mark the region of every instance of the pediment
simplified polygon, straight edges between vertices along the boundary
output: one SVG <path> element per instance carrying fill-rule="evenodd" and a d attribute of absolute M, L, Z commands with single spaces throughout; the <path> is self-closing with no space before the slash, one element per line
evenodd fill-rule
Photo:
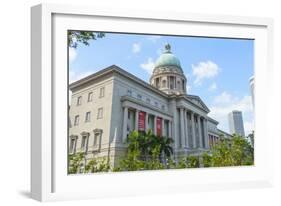
<path fill-rule="evenodd" d="M 210 111 L 209 109 L 201 99 L 199 96 L 191 95 L 186 95 L 186 98 L 191 102 L 197 106 L 208 112 Z"/>

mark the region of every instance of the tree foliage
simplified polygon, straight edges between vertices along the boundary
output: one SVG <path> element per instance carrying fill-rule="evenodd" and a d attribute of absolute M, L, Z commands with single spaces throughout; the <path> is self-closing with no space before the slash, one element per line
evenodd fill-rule
<path fill-rule="evenodd" d="M 71 174 L 75 174 L 80 172 L 80 168 L 82 167 L 82 162 L 85 157 L 84 153 L 83 152 L 79 152 L 81 153 L 71 154 L 69 156 L 69 160 L 68 173 Z"/>
<path fill-rule="evenodd" d="M 235 133 L 231 139 L 226 139 L 221 137 L 219 142 L 209 151 L 202 154 L 184 156 L 176 163 L 173 156 L 172 158 L 173 150 L 171 145 L 173 142 L 172 138 L 158 136 L 154 135 L 151 131 L 145 132 L 132 131 L 127 138 L 127 151 L 124 157 L 120 161 L 118 167 L 110 168 L 108 158 L 103 158 L 101 159 L 95 158 L 89 161 L 85 166 L 83 164 L 83 160 L 85 160 L 85 153 L 77 153 L 74 155 L 69 155 L 69 173 L 73 174 L 81 172 L 81 168 L 84 167 L 83 173 L 88 173 L 102 172 L 115 171 L 113 172 L 122 171 L 155 170 L 164 169 L 189 168 L 210 167 L 240 166 L 245 165 L 254 165 L 254 150 L 246 139 L 236 134 Z"/>
<path fill-rule="evenodd" d="M 204 167 L 211 167 L 234 166 L 253 165 L 254 163 L 254 150 L 253 148 L 245 138 L 240 136 L 236 134 L 234 134 L 232 138 L 233 139 L 228 140 L 224 138 L 221 139 L 220 142 L 213 147 L 209 154 L 205 153 L 204 155 L 203 153 L 203 161 Z"/>
<path fill-rule="evenodd" d="M 87 46 L 89 45 L 90 40 L 96 40 L 98 38 L 102 38 L 106 35 L 105 34 L 104 32 L 97 32 L 83 31 L 79 31 L 69 30 L 68 33 L 68 43 L 69 47 L 73 48 L 77 48 L 79 42 Z"/>

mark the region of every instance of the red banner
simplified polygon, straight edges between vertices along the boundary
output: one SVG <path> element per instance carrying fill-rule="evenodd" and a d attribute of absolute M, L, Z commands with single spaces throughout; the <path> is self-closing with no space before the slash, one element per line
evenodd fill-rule
<path fill-rule="evenodd" d="M 140 131 L 144 131 L 145 129 L 145 117 L 146 113 L 141 111 L 139 112 L 138 123 L 138 130 Z"/>
<path fill-rule="evenodd" d="M 157 118 L 157 135 L 160 136 L 162 135 L 162 118 L 158 117 Z"/>

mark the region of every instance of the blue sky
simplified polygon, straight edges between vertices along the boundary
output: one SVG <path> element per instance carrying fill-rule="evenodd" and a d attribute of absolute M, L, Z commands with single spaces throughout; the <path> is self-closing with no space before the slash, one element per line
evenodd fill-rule
<path fill-rule="evenodd" d="M 69 55 L 69 73 L 70 81 L 74 81 L 114 64 L 126 70 L 147 82 L 152 72 L 154 63 L 162 52 L 165 44 L 169 42 L 173 54 L 180 60 L 182 68 L 187 78 L 187 89 L 189 94 L 198 95 L 205 103 L 211 111 L 209 116 L 219 121 L 219 128 L 229 132 L 227 114 L 234 109 L 242 111 L 246 134 L 250 132 L 253 128 L 253 115 L 249 84 L 249 79 L 254 73 L 254 40 L 230 39 L 195 37 L 164 36 L 108 33 L 107 32 L 105 37 L 94 41 L 90 41 L 90 46 L 86 46 L 81 44 L 75 49 L 70 48 Z"/>

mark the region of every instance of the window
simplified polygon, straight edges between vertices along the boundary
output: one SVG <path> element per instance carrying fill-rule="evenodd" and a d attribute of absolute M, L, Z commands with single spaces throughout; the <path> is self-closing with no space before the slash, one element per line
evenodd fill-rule
<path fill-rule="evenodd" d="M 138 99 L 142 99 L 142 95 L 138 94 L 137 97 Z"/>
<path fill-rule="evenodd" d="M 74 124 L 75 126 L 79 125 L 79 115 L 76 115 L 75 117 Z"/>
<path fill-rule="evenodd" d="M 99 108 L 98 111 L 97 119 L 98 117 L 98 119 L 103 118 L 103 108 Z"/>
<path fill-rule="evenodd" d="M 155 79 L 155 84 L 156 88 L 159 88 L 160 85 L 159 84 L 160 79 L 158 78 Z"/>
<path fill-rule="evenodd" d="M 94 148 L 95 151 L 99 151 L 100 150 L 101 142 L 102 134 L 102 130 L 100 129 L 95 129 L 93 130 L 94 134 L 94 140 L 93 144 Z"/>
<path fill-rule="evenodd" d="M 81 149 L 86 149 L 87 145 L 88 136 L 82 136 Z"/>
<path fill-rule="evenodd" d="M 101 89 L 100 87 L 100 93 L 99 97 L 102 98 L 100 97 L 104 97 L 105 89 L 103 86 Z"/>
<path fill-rule="evenodd" d="M 90 122 L 90 120 L 91 112 L 86 112 L 85 121 L 86 122 Z"/>
<path fill-rule="evenodd" d="M 93 92 L 89 92 L 91 93 L 88 93 L 88 102 L 91 102 L 93 99 Z"/>
<path fill-rule="evenodd" d="M 76 147 L 76 137 L 74 136 L 72 136 L 70 140 L 69 151 L 71 153 L 75 153 Z"/>
<path fill-rule="evenodd" d="M 94 138 L 94 146 L 97 146 L 98 142 L 98 139 L 100 135 L 99 133 L 95 133 Z"/>
<path fill-rule="evenodd" d="M 163 105 L 161 106 L 162 110 L 165 110 L 165 105 Z"/>
<path fill-rule="evenodd" d="M 174 89 L 174 77 L 172 76 L 170 76 L 170 89 Z"/>
<path fill-rule="evenodd" d="M 128 90 L 127 92 L 128 96 L 132 96 L 132 90 Z"/>
<path fill-rule="evenodd" d="M 82 101 L 82 96 L 79 96 L 77 99 L 77 105 L 81 105 Z"/>

